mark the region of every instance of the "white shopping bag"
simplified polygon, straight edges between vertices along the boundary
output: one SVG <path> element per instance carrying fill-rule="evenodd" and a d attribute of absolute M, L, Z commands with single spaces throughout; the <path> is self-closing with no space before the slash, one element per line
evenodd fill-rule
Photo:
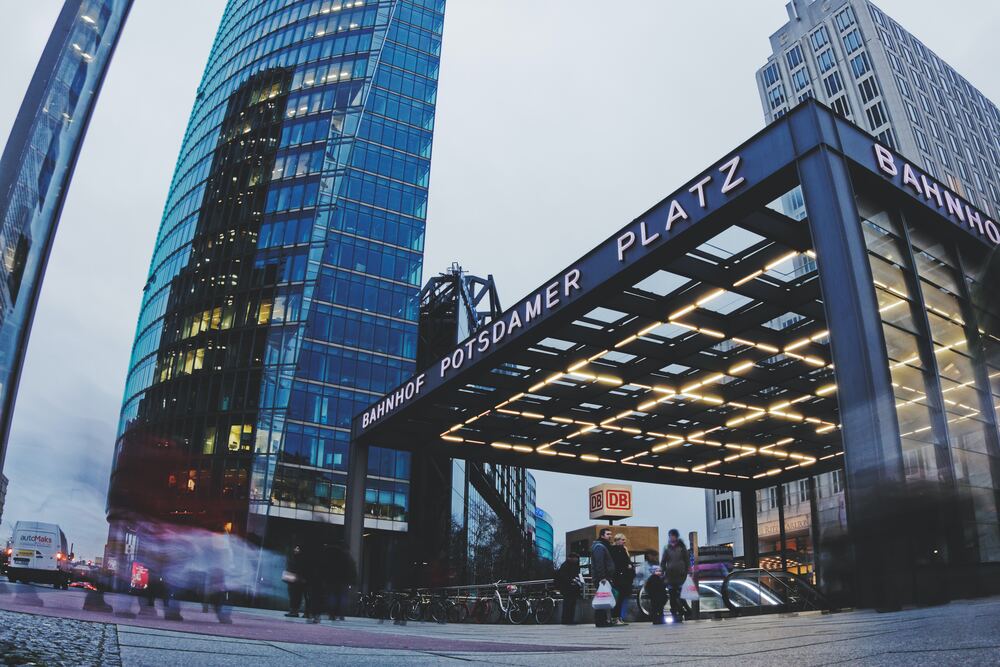
<path fill-rule="evenodd" d="M 699 595 L 697 586 L 689 574 L 682 585 L 680 597 L 684 600 L 691 601 L 691 602 L 699 600 Z"/>
<path fill-rule="evenodd" d="M 615 604 L 615 600 L 610 583 L 606 580 L 602 580 L 597 590 L 594 595 L 592 602 L 593 609 L 598 610 L 608 610 L 614 608 Z"/>

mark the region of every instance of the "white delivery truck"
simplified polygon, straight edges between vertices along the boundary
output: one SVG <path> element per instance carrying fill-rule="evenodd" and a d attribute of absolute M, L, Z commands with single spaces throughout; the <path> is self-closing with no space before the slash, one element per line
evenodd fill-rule
<path fill-rule="evenodd" d="M 12 582 L 31 582 L 52 584 L 57 588 L 67 589 L 70 579 L 69 556 L 67 552 L 67 542 L 64 532 L 55 524 L 29 521 L 18 521 L 15 526 L 10 546 L 11 551 L 7 571 L 7 579 Z"/>

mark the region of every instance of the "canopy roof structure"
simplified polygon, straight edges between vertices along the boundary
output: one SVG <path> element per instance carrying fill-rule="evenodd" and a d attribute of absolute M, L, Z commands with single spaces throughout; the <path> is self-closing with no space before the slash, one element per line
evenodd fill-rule
<path fill-rule="evenodd" d="M 843 319 L 864 320 L 865 306 L 853 297 L 860 288 L 839 231 L 830 226 L 858 185 L 934 208 L 945 224 L 950 223 L 932 198 L 920 197 L 886 166 L 905 162 L 857 128 L 816 103 L 807 103 L 753 137 L 541 286 L 441 359 L 356 417 L 352 428 L 355 441 L 413 450 L 433 449 L 457 458 L 483 459 L 540 469 L 707 488 L 753 490 L 844 466 L 845 443 L 837 375 L 858 388 L 857 400 L 873 394 L 866 382 L 865 348 L 883 344 L 877 340 L 858 345 L 865 335 Z M 851 181 L 838 182 L 838 172 L 821 168 L 831 157 L 846 165 Z M 824 215 L 795 219 L 784 213 L 805 212 L 805 202 L 820 202 Z M 851 296 L 829 305 L 823 297 L 842 287 Z M 846 373 L 835 373 L 834 350 L 849 366 Z M 814 244 L 814 236 L 829 238 L 827 251 Z M 831 333 L 828 319 L 836 319 L 843 334 Z M 870 299 L 870 317 L 878 318 L 876 301 Z M 862 439 L 866 426 L 859 420 L 855 430 Z"/>

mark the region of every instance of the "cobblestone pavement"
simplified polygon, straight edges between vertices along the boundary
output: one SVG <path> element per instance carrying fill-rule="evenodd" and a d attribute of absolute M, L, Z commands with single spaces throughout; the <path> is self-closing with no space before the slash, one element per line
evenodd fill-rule
<path fill-rule="evenodd" d="M 1000 598 L 956 601 L 940 607 L 911 609 L 889 614 L 861 611 L 830 614 L 808 613 L 685 623 L 676 627 L 634 623 L 626 627 L 597 629 L 592 626 L 536 626 L 412 623 L 403 626 L 356 618 L 314 625 L 267 610 L 235 609 L 231 625 L 221 625 L 198 605 L 182 603 L 183 621 L 168 622 L 158 614 L 133 615 L 136 599 L 128 596 L 105 595 L 109 607 L 97 612 L 83 611 L 83 594 L 33 587 L 0 596 L 0 639 L 20 644 L 18 649 L 28 657 L 38 651 L 38 664 L 121 664 L 127 667 L 151 665 L 312 665 L 391 666 L 400 665 L 478 665 L 595 667 L 615 663 L 646 665 L 786 665 L 824 666 L 829 665 L 934 665 L 1000 665 Z"/>
<path fill-rule="evenodd" d="M 117 667 L 121 665 L 116 626 L 108 624 L 85 622 L 69 619 L 4 611 L 0 610 L 0 665 L 27 665 L 66 666 L 89 665 L 104 667 Z"/>

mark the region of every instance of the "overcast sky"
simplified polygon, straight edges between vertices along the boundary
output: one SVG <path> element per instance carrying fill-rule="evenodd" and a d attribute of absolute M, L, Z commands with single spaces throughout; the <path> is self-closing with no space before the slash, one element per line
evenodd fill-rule
<path fill-rule="evenodd" d="M 449 0 L 441 69 L 427 229 L 425 279 L 457 260 L 472 272 L 494 275 L 505 307 L 523 296 L 763 126 L 753 74 L 769 53 L 768 37 L 786 21 L 783 0 L 716 0 L 712 2 L 657 0 Z M 46 275 L 25 366 L 5 468 L 10 483 L 0 536 L 6 537 L 17 519 L 54 521 L 61 524 L 81 557 L 100 555 L 107 536 L 104 501 L 125 376 L 140 299 L 167 190 L 195 94 L 224 4 L 221 0 L 139 0 L 132 11 L 100 97 L 72 183 Z M 999 100 L 1000 4 L 993 0 L 882 0 L 878 4 L 995 101 Z M 6 137 L 61 3 L 54 0 L 2 1 L 7 31 L 0 45 L 0 137 Z M 703 491 L 636 484 L 636 515 L 630 523 L 680 529 L 705 531 Z M 554 515 L 557 544 L 566 531 L 588 524 L 586 489 L 604 480 L 536 472 L 539 505 Z"/>

